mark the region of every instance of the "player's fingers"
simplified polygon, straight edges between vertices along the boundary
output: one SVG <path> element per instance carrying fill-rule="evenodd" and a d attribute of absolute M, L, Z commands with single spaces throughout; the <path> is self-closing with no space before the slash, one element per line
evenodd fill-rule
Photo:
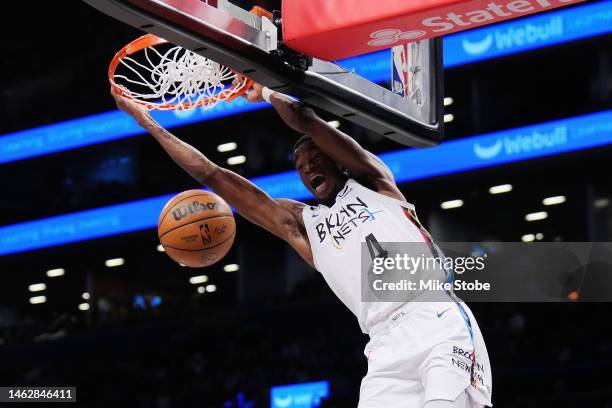
<path fill-rule="evenodd" d="M 256 92 L 252 91 L 247 95 L 248 102 L 257 102 L 258 100 L 258 96 Z"/>
<path fill-rule="evenodd" d="M 110 93 L 113 98 L 114 99 L 117 106 L 121 108 L 121 107 L 126 106 L 126 101 L 124 97 L 120 94 L 113 88 L 112 87 Z"/>
<path fill-rule="evenodd" d="M 247 79 L 243 76 L 239 74 L 236 74 L 232 82 L 232 85 L 236 87 L 238 87 L 242 85 L 246 80 Z"/>
<path fill-rule="evenodd" d="M 123 106 L 123 101 L 121 97 L 114 92 L 111 92 L 111 95 L 113 98 L 117 107 L 121 109 Z"/>

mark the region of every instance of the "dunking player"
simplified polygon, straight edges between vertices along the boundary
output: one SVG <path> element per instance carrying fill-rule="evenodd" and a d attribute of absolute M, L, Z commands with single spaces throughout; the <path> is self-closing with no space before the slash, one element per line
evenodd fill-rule
<path fill-rule="evenodd" d="M 287 199 L 274 199 L 244 178 L 213 163 L 197 150 L 174 136 L 155 122 L 143 107 L 114 95 L 118 107 L 128 113 L 157 140 L 175 162 L 202 184 L 210 187 L 243 216 L 289 243 L 305 261 L 322 273 L 332 290 L 356 316 L 364 333 L 368 333 L 371 339 L 365 350 L 368 361 L 368 371 L 360 390 L 360 408 L 461 408 L 491 405 L 491 374 L 486 348 L 474 317 L 466 305 L 448 295 L 444 302 L 363 302 L 361 298 L 361 244 L 368 237 L 380 242 L 419 242 L 433 245 L 428 234 L 417 219 L 413 205 L 408 203 L 396 185 L 390 169 L 378 158 L 358 145 L 352 138 L 326 123 L 311 110 L 288 96 L 273 92 L 256 84 L 246 97 L 250 102 L 269 101 L 289 127 L 305 135 L 294 146 L 294 163 L 302 181 L 320 204 L 315 207 Z"/>

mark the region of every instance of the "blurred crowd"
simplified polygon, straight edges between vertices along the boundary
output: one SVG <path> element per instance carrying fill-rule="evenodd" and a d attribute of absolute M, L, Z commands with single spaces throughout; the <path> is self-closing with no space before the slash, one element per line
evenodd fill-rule
<path fill-rule="evenodd" d="M 328 407 L 356 407 L 360 382 L 366 371 L 366 361 L 362 353 L 367 337 L 361 333 L 353 316 L 317 281 L 299 289 L 294 296 L 263 304 L 226 307 L 208 309 L 192 302 L 187 309 L 163 308 L 119 314 L 103 321 L 92 319 L 96 308 L 81 316 L 58 316 L 51 324 L 19 319 L 8 325 L 5 319 L 1 334 L 0 357 L 3 367 L 0 376 L 2 385 L 76 385 L 79 406 L 98 407 L 170 408 L 211 407 L 268 407 L 270 386 L 328 379 L 331 385 L 331 398 L 323 404 Z M 604 329 L 608 324 L 606 304 L 476 304 L 472 305 L 488 345 L 494 376 L 494 403 L 496 407 L 612 407 L 612 391 L 608 381 L 612 367 L 612 340 Z"/>

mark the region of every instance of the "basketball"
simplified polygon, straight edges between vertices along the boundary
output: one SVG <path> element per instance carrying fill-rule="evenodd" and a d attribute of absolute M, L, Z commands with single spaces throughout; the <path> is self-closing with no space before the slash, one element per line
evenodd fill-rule
<path fill-rule="evenodd" d="M 202 190 L 189 190 L 175 196 L 164 206 L 158 221 L 158 237 L 168 256 L 177 262 L 190 267 L 204 267 L 212 265 L 224 257 L 231 247 L 234 241 L 236 228 L 234 218 L 230 207 L 222 198 L 213 193 Z"/>

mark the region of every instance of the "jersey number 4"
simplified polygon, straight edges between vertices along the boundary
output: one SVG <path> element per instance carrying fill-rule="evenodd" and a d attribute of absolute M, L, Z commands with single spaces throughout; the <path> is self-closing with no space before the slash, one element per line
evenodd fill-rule
<path fill-rule="evenodd" d="M 388 252 L 381 245 L 374 235 L 371 233 L 364 238 L 366 243 L 372 260 L 376 258 L 385 258 L 388 256 Z"/>

